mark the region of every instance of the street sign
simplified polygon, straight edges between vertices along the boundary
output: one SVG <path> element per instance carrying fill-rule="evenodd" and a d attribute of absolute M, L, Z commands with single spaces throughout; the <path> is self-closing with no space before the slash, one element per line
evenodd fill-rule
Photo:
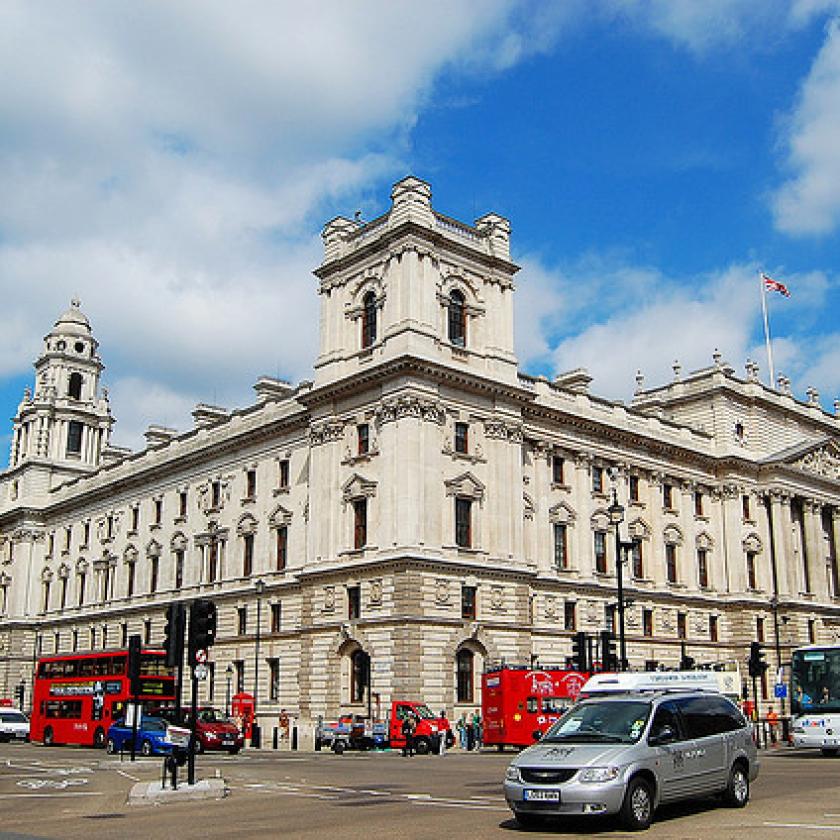
<path fill-rule="evenodd" d="M 200 665 L 206 663 L 207 661 L 208 654 L 206 649 L 199 649 L 195 651 L 195 662 Z"/>
<path fill-rule="evenodd" d="M 777 683 L 774 687 L 774 695 L 776 698 L 783 699 L 787 697 L 787 685 L 784 683 Z"/>
<path fill-rule="evenodd" d="M 202 664 L 199 664 L 194 667 L 194 675 L 197 680 L 202 681 L 206 679 L 208 674 L 208 669 L 206 665 Z"/>

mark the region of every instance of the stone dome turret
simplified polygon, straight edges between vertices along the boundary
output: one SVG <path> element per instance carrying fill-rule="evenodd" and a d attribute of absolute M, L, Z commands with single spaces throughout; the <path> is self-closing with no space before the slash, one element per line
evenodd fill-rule
<path fill-rule="evenodd" d="M 89 320 L 80 309 L 80 301 L 77 299 L 72 299 L 70 308 L 61 315 L 55 323 L 51 335 L 72 335 L 91 336 L 91 329 Z"/>

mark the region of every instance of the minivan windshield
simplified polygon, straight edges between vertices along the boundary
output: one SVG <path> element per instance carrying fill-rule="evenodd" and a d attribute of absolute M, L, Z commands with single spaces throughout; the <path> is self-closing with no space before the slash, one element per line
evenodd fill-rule
<path fill-rule="evenodd" d="M 644 730 L 652 707 L 649 701 L 607 700 L 585 700 L 572 708 L 557 721 L 547 732 L 539 743 L 634 743 L 638 741 Z"/>

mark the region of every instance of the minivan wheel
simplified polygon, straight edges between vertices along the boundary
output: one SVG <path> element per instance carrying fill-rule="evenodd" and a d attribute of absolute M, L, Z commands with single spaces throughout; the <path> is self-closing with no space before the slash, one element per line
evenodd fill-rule
<path fill-rule="evenodd" d="M 740 763 L 733 766 L 731 770 L 728 784 L 724 794 L 724 802 L 731 807 L 738 808 L 744 807 L 748 803 L 750 793 L 748 772 L 745 767 Z"/>
<path fill-rule="evenodd" d="M 650 784 L 643 777 L 634 777 L 629 783 L 625 794 L 620 813 L 621 822 L 625 828 L 632 831 L 647 830 L 651 824 L 653 813 L 653 792 Z"/>

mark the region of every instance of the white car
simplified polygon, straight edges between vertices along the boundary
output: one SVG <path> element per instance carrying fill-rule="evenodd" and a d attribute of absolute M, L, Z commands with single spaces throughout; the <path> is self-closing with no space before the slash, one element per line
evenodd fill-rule
<path fill-rule="evenodd" d="M 17 709 L 6 707 L 0 707 L 0 741 L 22 740 L 29 740 L 30 728 L 30 724 L 28 719 L 24 713 Z"/>

